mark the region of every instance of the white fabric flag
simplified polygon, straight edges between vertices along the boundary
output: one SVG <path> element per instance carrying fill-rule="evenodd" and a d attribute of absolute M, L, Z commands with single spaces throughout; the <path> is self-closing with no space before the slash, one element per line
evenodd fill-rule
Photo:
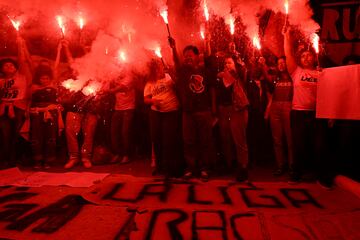
<path fill-rule="evenodd" d="M 316 118 L 338 119 L 360 120 L 360 64 L 355 65 L 351 65 L 324 69 L 320 77 L 317 88 L 317 93 Z"/>

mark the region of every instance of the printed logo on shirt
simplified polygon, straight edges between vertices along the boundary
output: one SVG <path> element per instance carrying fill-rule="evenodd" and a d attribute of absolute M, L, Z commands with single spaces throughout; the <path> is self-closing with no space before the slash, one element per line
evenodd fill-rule
<path fill-rule="evenodd" d="M 317 78 L 314 77 L 307 73 L 305 73 L 305 74 L 301 76 L 301 81 L 304 82 L 315 83 L 317 82 Z"/>
<path fill-rule="evenodd" d="M 169 90 L 168 89 L 166 85 L 160 84 L 162 85 L 157 86 L 153 89 L 152 94 L 153 97 L 160 94 L 165 92 Z"/>
<path fill-rule="evenodd" d="M 200 75 L 191 75 L 189 83 L 189 87 L 191 90 L 193 92 L 198 94 L 203 92 L 205 88 L 203 84 L 203 80 L 204 80 L 202 76 Z"/>
<path fill-rule="evenodd" d="M 11 80 L 5 81 L 3 88 L 1 89 L 2 95 L 1 93 L 1 98 L 6 99 L 12 99 L 17 98 L 18 94 L 19 94 L 19 90 L 17 89 L 12 89 L 13 85 L 15 84 L 15 80 L 13 79 L 9 79 Z"/>

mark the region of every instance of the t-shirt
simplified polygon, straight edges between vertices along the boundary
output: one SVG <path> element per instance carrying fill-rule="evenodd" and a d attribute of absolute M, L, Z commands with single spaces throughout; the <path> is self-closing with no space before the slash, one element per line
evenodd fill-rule
<path fill-rule="evenodd" d="M 0 81 L 0 92 L 1 96 L 0 97 L 1 101 L 13 103 L 14 105 L 15 106 L 21 109 L 26 109 L 28 103 L 29 93 L 29 83 L 24 75 L 22 75 L 18 73 L 17 73 L 11 78 L 1 78 Z"/>
<path fill-rule="evenodd" d="M 174 111 L 179 109 L 179 101 L 176 94 L 175 90 L 175 86 L 173 81 L 170 76 L 171 75 L 166 74 L 164 78 L 160 79 L 155 82 L 150 82 L 146 83 L 144 90 L 144 96 L 151 96 L 152 99 L 159 100 L 161 101 L 158 107 L 154 105 L 151 106 L 151 109 L 155 111 L 163 112 L 167 112 Z"/>
<path fill-rule="evenodd" d="M 133 79 L 129 78 L 121 79 L 117 80 L 117 82 L 115 83 L 122 84 L 128 88 L 128 90 L 126 91 L 121 91 L 116 93 L 115 95 L 116 99 L 115 106 L 115 110 L 128 110 L 135 109 L 135 102 L 136 100 L 135 89 L 133 85 Z"/>
<path fill-rule="evenodd" d="M 286 77 L 285 76 L 281 77 L 280 74 L 279 75 L 274 82 L 274 87 L 272 101 L 275 102 L 275 101 L 282 102 L 290 102 L 292 101 L 293 93 L 293 84 L 291 79 L 290 76 Z"/>
<path fill-rule="evenodd" d="M 181 101 L 183 111 L 188 112 L 192 112 L 209 111 L 211 108 L 211 100 L 210 89 L 212 85 L 213 80 L 211 74 L 207 71 L 205 67 L 201 67 L 195 68 L 188 66 L 181 66 L 177 71 L 177 80 L 176 84 Z"/>
<path fill-rule="evenodd" d="M 292 105 L 292 109 L 297 110 L 311 111 L 315 111 L 316 105 L 317 83 L 319 76 L 319 71 L 315 70 L 310 70 L 304 69 L 298 66 L 294 72 L 293 72 L 292 76 L 294 89 Z"/>
<path fill-rule="evenodd" d="M 56 88 L 51 86 L 47 86 L 47 87 L 40 88 L 40 87 L 35 89 L 32 94 L 32 101 L 31 106 L 34 107 L 45 107 L 52 104 L 57 104 L 57 90 Z"/>

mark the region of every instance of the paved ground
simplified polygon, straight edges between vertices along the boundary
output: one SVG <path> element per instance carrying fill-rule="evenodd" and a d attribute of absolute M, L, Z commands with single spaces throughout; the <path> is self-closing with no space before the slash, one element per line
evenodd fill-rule
<path fill-rule="evenodd" d="M 98 166 L 88 169 L 78 166 L 73 169 L 70 174 L 78 178 L 78 183 L 86 183 L 85 172 L 102 173 L 110 173 L 102 181 L 90 182 L 91 187 L 74 187 L 64 186 L 67 173 L 60 164 L 44 172 L 35 172 L 32 168 L 26 167 L 19 168 L 24 176 L 23 182 L 32 182 L 36 185 L 15 186 L 12 184 L 0 187 L 0 239 L 152 239 L 156 240 L 171 239 L 203 239 L 207 240 L 236 239 L 254 240 L 261 239 L 291 240 L 304 239 L 318 240 L 327 239 L 360 239 L 360 199 L 350 192 L 336 186 L 332 191 L 324 190 L 315 183 L 310 175 L 306 176 L 307 181 L 297 185 L 290 185 L 286 183 L 287 176 L 276 178 L 271 175 L 272 166 L 263 165 L 250 170 L 251 184 L 237 184 L 232 177 L 225 174 L 214 175 L 207 184 L 198 180 L 185 181 L 178 179 L 164 182 L 162 178 L 152 176 L 150 161 L 140 159 L 124 165 L 117 164 Z M 41 185 L 45 180 L 53 184 Z"/>

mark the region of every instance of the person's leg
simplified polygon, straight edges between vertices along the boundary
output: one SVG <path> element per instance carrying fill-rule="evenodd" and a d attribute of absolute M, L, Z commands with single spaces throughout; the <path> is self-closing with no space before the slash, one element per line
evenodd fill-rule
<path fill-rule="evenodd" d="M 125 110 L 123 114 L 123 120 L 121 128 L 121 135 L 123 147 L 123 155 L 124 155 L 122 160 L 121 163 L 126 163 L 130 161 L 129 159 L 130 153 L 130 146 L 131 134 L 134 116 L 134 110 Z"/>
<path fill-rule="evenodd" d="M 58 132 L 58 123 L 57 125 L 58 113 L 55 111 L 51 113 L 52 115 L 52 119 L 44 123 L 45 132 L 44 141 L 45 145 L 44 156 L 45 156 L 44 163 L 44 167 L 48 166 L 56 161 L 56 151 Z"/>
<path fill-rule="evenodd" d="M 248 177 L 247 170 L 249 161 L 248 158 L 248 151 L 247 138 L 246 134 L 248 121 L 248 110 L 238 111 L 233 110 L 231 117 L 231 130 L 234 141 L 235 142 L 237 159 L 237 175 L 236 177 L 238 181 L 246 181 Z"/>
<path fill-rule="evenodd" d="M 72 168 L 79 160 L 80 155 L 79 151 L 78 134 L 80 133 L 83 115 L 83 114 L 78 113 L 74 112 L 68 112 L 66 116 L 65 132 L 66 136 L 68 150 L 69 156 L 69 160 L 65 165 L 65 169 Z"/>
<path fill-rule="evenodd" d="M 32 153 L 32 158 L 34 162 L 35 168 L 40 168 L 42 164 L 43 159 L 44 141 L 44 133 L 45 131 L 43 121 L 43 115 L 42 113 L 40 114 L 31 114 L 30 119 L 30 137 Z"/>
<path fill-rule="evenodd" d="M 179 116 L 178 111 L 173 111 L 171 112 L 161 113 L 162 115 L 161 135 L 162 135 L 161 139 L 162 151 L 162 157 L 165 170 L 165 174 L 168 176 L 173 176 L 175 177 L 180 176 L 181 171 L 180 158 L 178 151 L 177 152 L 178 146 L 177 147 L 178 138 L 177 134 L 178 132 Z"/>
<path fill-rule="evenodd" d="M 233 142 L 230 125 L 231 117 L 232 106 L 222 107 L 221 105 L 219 108 L 219 123 L 221 142 L 222 149 L 226 163 L 227 168 L 230 169 L 233 167 L 233 160 L 234 156 L 233 151 Z"/>
<path fill-rule="evenodd" d="M 197 129 L 196 129 L 194 117 L 192 113 L 184 112 L 183 111 L 182 117 L 183 123 L 182 121 L 183 131 L 184 151 L 184 155 L 187 167 L 184 177 L 190 177 L 195 173 L 196 169 L 196 135 Z"/>
<path fill-rule="evenodd" d="M 200 155 L 199 163 L 199 167 L 201 171 L 201 178 L 207 181 L 208 176 L 208 172 L 210 169 L 211 164 L 214 158 L 215 153 L 213 152 L 212 131 L 212 116 L 210 110 L 205 112 L 199 112 L 195 113 L 195 119 L 196 123 L 197 135 L 196 136 L 199 142 L 198 151 Z"/>
<path fill-rule="evenodd" d="M 113 153 L 114 154 L 118 157 L 122 156 L 121 155 L 121 129 L 123 118 L 123 116 L 122 111 L 114 111 L 113 115 L 112 116 L 110 125 L 111 127 L 111 149 Z"/>
<path fill-rule="evenodd" d="M 163 161 L 161 154 L 161 127 L 161 117 L 159 112 L 151 110 L 150 115 L 151 137 L 153 145 L 154 154 L 155 156 L 156 168 L 154 172 L 154 174 L 158 174 L 158 173 L 162 172 L 164 166 L 163 165 Z"/>
<path fill-rule="evenodd" d="M 292 166 L 294 162 L 293 143 L 291 128 L 291 119 L 290 115 L 291 111 L 291 102 L 287 103 L 285 103 L 283 104 L 282 113 L 282 125 L 284 130 L 286 142 L 288 158 L 287 158 L 289 167 L 290 166 Z"/>
<path fill-rule="evenodd" d="M 285 158 L 284 144 L 283 137 L 284 137 L 285 129 L 283 120 L 282 115 L 283 115 L 283 111 L 281 103 L 279 103 L 273 102 L 271 107 L 270 116 L 270 123 L 273 141 L 274 149 L 277 165 L 277 169 L 274 173 L 274 175 L 280 175 L 284 172 L 286 156 Z"/>
<path fill-rule="evenodd" d="M 92 156 L 94 139 L 97 122 L 98 119 L 96 115 L 91 113 L 86 113 L 82 123 L 83 129 L 82 127 L 84 137 L 84 141 L 81 150 L 81 156 L 84 167 L 89 168 L 92 166 L 91 161 Z"/>
<path fill-rule="evenodd" d="M 302 169 L 303 162 L 306 156 L 306 134 L 307 136 L 306 129 L 307 129 L 306 124 L 306 112 L 304 111 L 300 111 L 295 110 L 291 111 L 291 128 L 293 143 L 294 156 L 294 160 L 292 164 L 289 166 L 290 172 L 290 182 L 296 182 L 300 180 L 300 174 Z"/>

